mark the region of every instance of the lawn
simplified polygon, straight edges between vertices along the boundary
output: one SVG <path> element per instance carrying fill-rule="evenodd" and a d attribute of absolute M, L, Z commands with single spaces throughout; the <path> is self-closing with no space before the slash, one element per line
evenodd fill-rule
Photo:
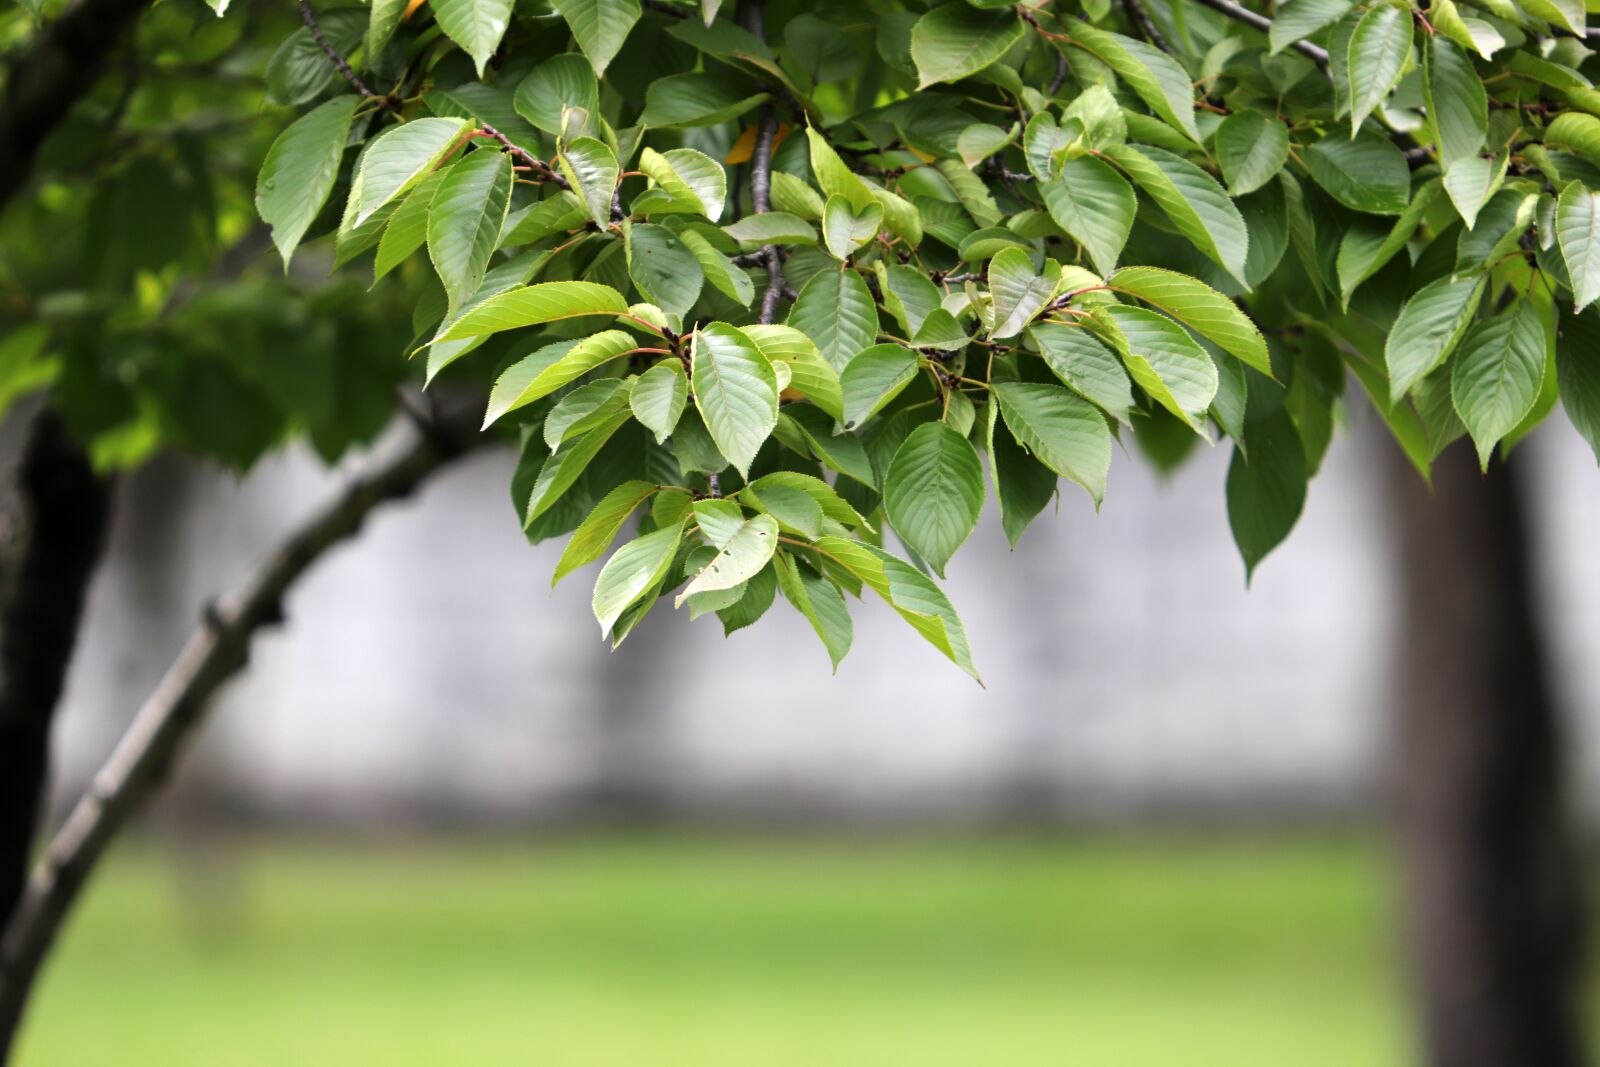
<path fill-rule="evenodd" d="M 43 983 L 21 1046 L 20 1067 L 208 1067 L 514 1065 L 545 1067 L 1035 1067 L 1398 1067 L 1409 1062 L 1409 1038 L 1387 937 L 1389 900 L 1379 851 L 1350 839 L 1208 839 L 1177 837 L 732 838 L 670 835 L 459 844 L 361 845 L 254 842 L 195 857 L 152 842 L 117 853 L 92 887 Z"/>

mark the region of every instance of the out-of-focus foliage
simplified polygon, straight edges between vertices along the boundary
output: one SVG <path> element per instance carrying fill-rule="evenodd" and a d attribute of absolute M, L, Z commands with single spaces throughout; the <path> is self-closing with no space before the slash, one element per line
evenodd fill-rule
<path fill-rule="evenodd" d="M 278 41 L 299 22 L 292 9 L 270 12 L 260 4 L 222 21 L 200 3 L 167 3 L 153 7 L 114 56 L 104 77 L 43 144 L 31 182 L 0 217 L 0 403 L 43 386 L 103 467 L 131 466 L 157 450 L 175 447 L 241 469 L 292 436 L 303 435 L 329 460 L 376 433 L 389 419 L 405 364 L 395 358 L 410 334 L 395 322 L 407 312 L 398 285 L 368 293 L 359 278 L 331 276 L 328 256 L 308 257 L 288 278 L 262 255 L 270 243 L 252 202 L 255 173 L 286 118 L 283 108 L 263 107 L 264 76 Z M 12 61 L 26 54 L 40 32 L 29 13 L 9 4 L 0 17 L 0 41 Z"/>
<path fill-rule="evenodd" d="M 977 674 L 962 625 L 937 583 L 991 495 L 1013 543 L 1069 480 L 1101 502 L 1114 443 L 1130 439 L 1156 463 L 1175 464 L 1199 442 L 1232 441 L 1226 502 L 1248 571 L 1292 530 L 1354 378 L 1423 475 L 1445 444 L 1469 433 L 1485 465 L 1562 402 L 1576 427 L 1600 448 L 1600 106 L 1582 6 L 1559 0 L 1403 3 L 1293 0 L 1256 13 L 1221 0 L 686 3 L 678 0 L 374 0 L 369 8 L 327 8 L 279 40 L 265 77 L 268 102 L 295 108 L 259 174 L 257 205 L 286 264 L 316 254 L 411 293 L 412 354 L 428 376 L 495 373 L 485 423 L 516 429 L 523 453 L 511 492 L 530 540 L 572 534 L 556 577 L 598 559 L 629 529 L 598 577 L 593 604 L 602 628 L 619 643 L 663 596 L 736 630 L 757 620 L 781 593 L 810 621 L 836 664 L 852 642 L 847 599 L 874 591 L 964 670 Z M 194 181 L 180 139 L 163 139 L 164 182 Z M 892 528 L 911 562 L 883 548 Z M 203 197 L 167 197 L 196 213 Z M 155 242 L 121 240 L 124 256 Z"/>

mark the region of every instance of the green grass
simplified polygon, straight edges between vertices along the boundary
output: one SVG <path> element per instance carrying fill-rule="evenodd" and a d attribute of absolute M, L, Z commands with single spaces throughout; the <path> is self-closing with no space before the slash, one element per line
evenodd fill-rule
<path fill-rule="evenodd" d="M 284 1065 L 536 1065 L 540 1067 L 1034 1067 L 1397 1067 L 1412 1059 L 1388 938 L 1388 892 L 1378 851 L 1349 840 L 993 838 L 779 840 L 674 837 L 391 847 L 254 843 L 221 863 L 196 864 L 152 845 L 116 854 L 94 884 L 43 981 L 21 1046 L 20 1067 L 280 1067 Z"/>

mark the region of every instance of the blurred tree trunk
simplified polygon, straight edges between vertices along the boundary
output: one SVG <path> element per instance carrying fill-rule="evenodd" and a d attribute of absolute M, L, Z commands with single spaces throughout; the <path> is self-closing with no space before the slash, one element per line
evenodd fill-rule
<path fill-rule="evenodd" d="M 47 776 L 50 730 L 79 628 L 87 585 L 103 550 L 110 509 L 110 484 L 94 474 L 88 458 L 52 410 L 45 409 L 33 416 L 10 503 L 5 543 L 0 548 L 0 929 L 17 903 L 26 874 Z"/>
<path fill-rule="evenodd" d="M 1399 528 L 1403 639 L 1395 774 L 1410 934 L 1427 1060 L 1432 1067 L 1572 1067 L 1586 1062 L 1577 1000 L 1583 963 L 1581 874 L 1565 795 L 1560 725 L 1536 613 L 1536 596 L 1522 501 L 1523 454 L 1481 475 L 1467 441 L 1447 449 L 1435 465 L 1433 493 L 1402 460 L 1395 461 L 1389 477 Z"/>

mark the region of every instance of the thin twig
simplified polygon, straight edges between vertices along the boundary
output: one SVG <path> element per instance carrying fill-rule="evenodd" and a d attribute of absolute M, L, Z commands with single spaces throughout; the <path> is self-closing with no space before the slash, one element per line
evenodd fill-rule
<path fill-rule="evenodd" d="M 463 419 L 418 436 L 410 446 L 351 481 L 338 495 L 294 530 L 237 591 L 207 607 L 202 621 L 43 853 L 0 941 L 0 1062 L 5 1061 L 7 1040 L 14 1035 L 39 966 L 84 883 L 116 834 L 157 790 L 183 746 L 199 726 L 215 693 L 246 664 L 252 639 L 262 627 L 283 620 L 282 601 L 288 591 L 328 550 L 357 533 L 370 513 L 385 502 L 407 496 L 436 471 L 485 439 L 473 431 L 473 420 Z"/>
<path fill-rule="evenodd" d="M 308 0 L 299 0 L 299 9 L 302 19 L 309 30 L 314 40 L 343 77 L 364 98 L 382 102 L 384 107 L 391 107 L 392 103 L 389 97 L 373 92 L 353 70 L 345 58 L 327 40 L 311 8 Z"/>
<path fill-rule="evenodd" d="M 498 142 L 514 156 L 524 161 L 525 165 L 538 176 L 536 180 L 543 183 L 552 183 L 563 189 L 570 188 L 569 183 L 547 163 L 514 143 L 503 133 L 487 123 L 481 123 L 480 128 L 482 134 Z"/>
<path fill-rule="evenodd" d="M 1140 30 L 1149 42 L 1162 51 L 1174 55 L 1178 54 L 1158 29 L 1140 0 L 1121 0 L 1124 9 L 1130 19 Z"/>
<path fill-rule="evenodd" d="M 1068 64 L 1064 52 L 1058 51 L 1056 55 L 1056 67 L 1054 75 L 1048 87 L 1047 94 L 1052 97 L 1058 92 L 1064 83 L 1068 73 Z"/>
<path fill-rule="evenodd" d="M 1264 33 L 1270 33 L 1272 21 L 1264 16 L 1250 10 L 1231 0 L 1198 0 L 1203 4 L 1218 12 Z M 1313 61 L 1325 74 L 1328 70 L 1329 54 L 1325 49 L 1306 41 L 1297 41 L 1290 46 Z"/>

